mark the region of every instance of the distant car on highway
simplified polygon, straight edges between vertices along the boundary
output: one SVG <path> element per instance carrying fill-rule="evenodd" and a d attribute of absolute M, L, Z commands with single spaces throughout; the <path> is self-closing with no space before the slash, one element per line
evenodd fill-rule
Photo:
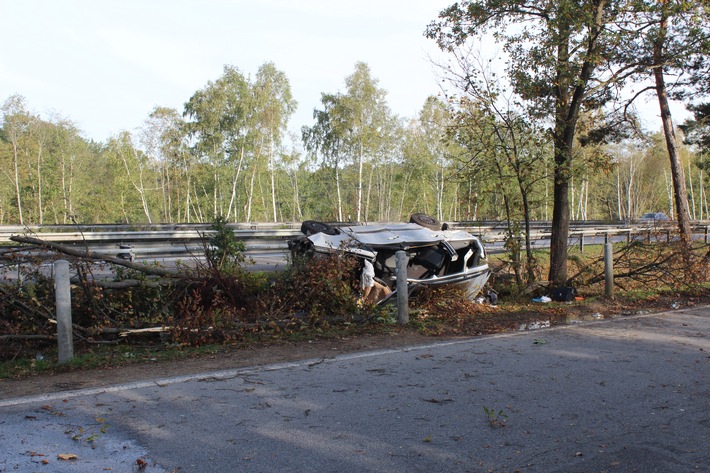
<path fill-rule="evenodd" d="M 666 222 L 670 219 L 664 212 L 647 212 L 642 215 L 637 221 L 638 223 L 657 224 L 662 222 Z"/>

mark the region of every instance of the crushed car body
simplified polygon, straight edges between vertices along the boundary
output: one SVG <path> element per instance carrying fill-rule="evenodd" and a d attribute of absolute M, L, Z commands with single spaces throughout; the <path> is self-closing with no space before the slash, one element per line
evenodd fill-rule
<path fill-rule="evenodd" d="M 456 284 L 464 286 L 467 296 L 473 299 L 483 288 L 489 278 L 490 272 L 484 248 L 477 237 L 463 230 L 451 230 L 432 219 L 423 222 L 426 226 L 416 223 L 394 223 L 370 225 L 334 226 L 320 222 L 304 221 L 301 228 L 303 235 L 293 239 L 288 244 L 293 255 L 308 256 L 330 255 L 339 252 L 357 257 L 362 261 L 369 261 L 374 269 L 376 281 L 389 289 L 393 294 L 396 290 L 396 251 L 403 250 L 408 257 L 407 280 L 411 288 L 421 285 Z"/>

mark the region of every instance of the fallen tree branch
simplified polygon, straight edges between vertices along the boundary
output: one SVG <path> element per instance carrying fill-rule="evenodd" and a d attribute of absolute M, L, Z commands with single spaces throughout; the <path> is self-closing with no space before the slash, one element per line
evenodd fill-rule
<path fill-rule="evenodd" d="M 118 333 L 120 337 L 126 337 L 129 335 L 143 334 L 158 333 L 162 333 L 169 332 L 173 328 L 169 326 L 164 326 L 162 327 L 154 327 L 139 329 L 124 329 Z"/>
<path fill-rule="evenodd" d="M 148 275 L 152 275 L 166 277 L 179 277 L 181 274 L 175 271 L 157 267 L 145 265 L 116 257 L 100 253 L 96 253 L 86 249 L 78 249 L 65 245 L 52 242 L 48 242 L 37 238 L 16 235 L 10 237 L 11 240 L 20 243 L 30 244 L 51 249 L 60 253 L 75 257 L 106 262 L 138 271 Z"/>
<path fill-rule="evenodd" d="M 169 279 L 155 280 L 145 280 L 128 279 L 120 281 L 110 281 L 94 280 L 88 281 L 88 284 L 107 289 L 126 289 L 134 287 L 143 287 L 152 288 L 169 287 L 175 285 L 175 281 Z M 82 283 L 79 277 L 72 277 L 71 282 L 75 284 Z"/>
<path fill-rule="evenodd" d="M 51 320 L 52 315 L 48 310 L 45 314 L 34 308 L 29 306 L 16 298 L 6 289 L 0 284 L 0 293 L 4 296 L 6 301 L 10 304 L 31 314 L 37 315 L 43 318 Z M 46 310 L 43 306 L 42 308 Z"/>
<path fill-rule="evenodd" d="M 0 335 L 0 340 L 53 340 L 57 337 L 49 335 L 21 335 Z"/>

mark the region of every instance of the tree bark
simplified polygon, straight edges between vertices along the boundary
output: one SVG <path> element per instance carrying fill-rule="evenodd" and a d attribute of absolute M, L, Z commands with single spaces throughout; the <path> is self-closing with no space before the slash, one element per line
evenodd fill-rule
<path fill-rule="evenodd" d="M 357 195 L 357 207 L 356 212 L 357 218 L 357 222 L 361 222 L 363 189 L 363 146 L 361 140 L 359 144 L 358 159 L 358 172 Z"/>
<path fill-rule="evenodd" d="M 595 17 L 588 34 L 586 57 L 573 83 L 570 74 L 570 39 L 571 29 L 569 25 L 560 24 L 559 29 L 557 91 L 555 117 L 554 157 L 555 161 L 554 180 L 554 202 L 551 239 L 549 280 L 552 286 L 564 286 L 567 282 L 567 243 L 569 231 L 569 187 L 573 144 L 576 127 L 584 95 L 596 64 L 596 56 L 598 48 L 598 33 L 603 22 L 603 12 L 606 4 L 605 0 L 597 0 Z M 574 12 L 562 12 L 569 16 Z"/>
<path fill-rule="evenodd" d="M 663 48 L 665 41 L 667 29 L 667 16 L 664 8 L 659 26 L 660 33 L 654 43 L 654 67 L 653 71 L 666 144 L 670 161 L 678 226 L 683 243 L 690 244 L 692 240 L 692 233 L 685 180 L 683 169 L 681 164 L 677 147 L 674 127 L 668 101 L 667 90 L 665 84 L 663 69 Z"/>
<path fill-rule="evenodd" d="M 14 138 L 12 143 L 13 151 L 13 161 L 14 175 L 15 193 L 17 201 L 18 216 L 20 225 L 24 225 L 24 222 L 22 206 L 21 190 L 19 175 L 19 155 L 18 144 Z"/>
<path fill-rule="evenodd" d="M 569 26 L 560 25 L 560 38 L 558 48 L 557 88 L 556 97 L 554 151 L 553 212 L 551 231 L 549 281 L 554 286 L 561 286 L 566 283 L 567 275 L 567 244 L 569 229 L 569 179 L 571 150 L 568 146 L 568 141 L 565 137 L 570 124 L 568 118 L 570 107 L 569 80 L 567 73 L 570 58 L 569 47 Z"/>

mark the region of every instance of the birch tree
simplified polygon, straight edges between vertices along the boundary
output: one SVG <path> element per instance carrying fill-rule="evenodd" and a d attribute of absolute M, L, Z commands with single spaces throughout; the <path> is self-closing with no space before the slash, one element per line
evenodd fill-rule
<path fill-rule="evenodd" d="M 268 153 L 268 165 L 270 180 L 271 202 L 274 222 L 278 222 L 277 209 L 276 186 L 275 178 L 276 174 L 276 164 L 275 159 L 285 134 L 289 118 L 296 109 L 297 103 L 292 96 L 289 80 L 285 74 L 277 69 L 273 63 L 266 63 L 259 68 L 253 86 L 255 122 L 257 134 L 267 143 Z"/>
<path fill-rule="evenodd" d="M 344 136 L 345 121 L 343 117 L 342 105 L 337 95 L 321 93 L 322 110 L 315 109 L 313 115 L 315 122 L 312 127 L 303 126 L 302 131 L 302 140 L 307 151 L 322 164 L 333 168 L 336 197 L 335 202 L 337 220 L 343 222 L 343 207 L 340 178 Z"/>
<path fill-rule="evenodd" d="M 248 129 L 252 105 L 249 82 L 237 68 L 225 66 L 223 75 L 214 82 L 208 82 L 207 86 L 194 94 L 185 105 L 185 116 L 189 119 L 186 124 L 186 129 L 192 140 L 192 149 L 198 159 L 210 165 L 212 171 L 211 194 L 213 219 L 225 213 L 229 219 L 236 197 L 237 185 L 242 169 L 246 143 L 246 134 Z M 228 192 L 230 193 L 229 205 L 226 213 L 221 205 L 222 187 L 221 171 L 228 165 L 231 169 Z M 208 188 L 203 188 L 204 194 Z"/>

